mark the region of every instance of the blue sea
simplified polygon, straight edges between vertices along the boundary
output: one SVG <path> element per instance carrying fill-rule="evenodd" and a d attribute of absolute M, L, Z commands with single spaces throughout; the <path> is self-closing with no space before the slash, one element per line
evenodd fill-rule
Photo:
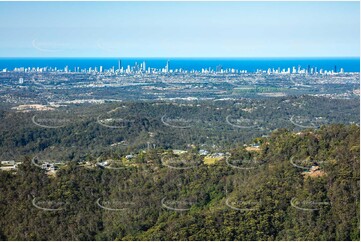
<path fill-rule="evenodd" d="M 125 69 L 128 65 L 133 66 L 137 62 L 139 66 L 144 60 L 147 68 L 164 68 L 169 59 L 169 69 L 198 70 L 210 68 L 214 70 L 219 64 L 224 69 L 232 68 L 240 70 L 246 70 L 249 72 L 254 72 L 258 69 L 266 70 L 269 68 L 279 68 L 284 69 L 301 66 L 305 70 L 308 66 L 326 70 L 334 70 L 335 65 L 338 71 L 343 67 L 345 72 L 360 72 L 360 58 L 4 58 L 0 58 L 0 70 L 6 68 L 10 71 L 16 67 L 56 67 L 63 70 L 66 65 L 71 70 L 77 67 L 84 68 L 103 66 L 104 69 L 108 69 L 114 66 L 117 70 L 119 59 L 121 60 L 121 64 Z"/>

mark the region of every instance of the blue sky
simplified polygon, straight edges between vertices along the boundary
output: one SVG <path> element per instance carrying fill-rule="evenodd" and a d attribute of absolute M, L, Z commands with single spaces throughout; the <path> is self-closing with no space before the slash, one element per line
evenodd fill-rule
<path fill-rule="evenodd" d="M 329 57 L 359 56 L 360 48 L 360 9 L 359 2 L 0 2 L 0 57 Z"/>

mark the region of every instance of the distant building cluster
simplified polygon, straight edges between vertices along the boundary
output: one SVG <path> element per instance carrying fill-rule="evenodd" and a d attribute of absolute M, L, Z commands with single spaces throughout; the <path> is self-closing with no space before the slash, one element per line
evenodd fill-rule
<path fill-rule="evenodd" d="M 133 66 L 129 65 L 123 67 L 121 60 L 118 60 L 118 65 L 116 69 L 115 66 L 108 69 L 103 68 L 103 66 L 95 67 L 91 67 L 85 68 L 75 67 L 71 70 L 67 65 L 63 69 L 59 69 L 56 67 L 17 67 L 12 70 L 5 68 L 1 72 L 7 72 L 11 71 L 15 72 L 36 73 L 52 72 L 67 73 L 81 73 L 98 74 L 102 73 L 115 74 L 151 74 L 174 73 L 181 73 L 188 74 L 186 73 L 219 74 L 246 74 L 249 72 L 246 70 L 241 70 L 233 68 L 224 68 L 220 65 L 216 66 L 216 69 L 212 69 L 211 67 L 205 68 L 200 69 L 202 70 L 188 70 L 180 68 L 172 69 L 170 67 L 170 61 L 168 60 L 163 68 L 155 68 L 147 67 L 145 60 L 141 63 L 135 62 Z M 280 67 L 276 69 L 272 68 L 266 69 L 268 70 L 258 69 L 253 73 L 260 74 L 301 74 L 312 75 L 319 74 L 323 75 L 338 74 L 344 74 L 344 69 L 342 68 L 338 69 L 336 65 L 335 65 L 333 70 L 327 70 L 320 68 L 308 65 L 307 68 L 302 68 L 299 64 L 297 68 L 295 66 L 281 69 Z M 23 82 L 23 80 L 19 80 L 19 82 Z"/>
<path fill-rule="evenodd" d="M 321 68 L 320 69 L 317 67 L 312 67 L 309 65 L 308 64 L 307 68 L 301 68 L 301 66 L 299 64 L 297 68 L 293 66 L 291 71 L 291 68 L 286 68 L 288 69 L 283 68 L 281 71 L 281 68 L 276 69 L 272 68 L 273 69 L 269 68 L 268 69 L 267 71 L 261 70 L 257 70 L 256 73 L 278 74 L 306 74 L 310 75 L 319 74 L 336 74 L 338 73 L 343 74 L 345 69 L 341 68 L 338 70 L 336 65 L 335 65 L 333 70 L 325 70 Z"/>
<path fill-rule="evenodd" d="M 14 160 L 5 160 L 0 162 L 0 170 L 7 171 L 12 171 L 17 170 L 18 166 L 23 163 L 21 162 L 17 162 Z"/>

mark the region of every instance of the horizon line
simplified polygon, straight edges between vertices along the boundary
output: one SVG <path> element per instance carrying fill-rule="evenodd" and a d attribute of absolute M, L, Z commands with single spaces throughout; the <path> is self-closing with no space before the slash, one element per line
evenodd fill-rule
<path fill-rule="evenodd" d="M 115 56 L 111 57 L 107 56 L 101 57 L 93 57 L 89 56 L 85 57 L 81 56 L 66 56 L 62 57 L 56 56 L 43 57 L 39 56 L 5 56 L 0 56 L 0 58 L 34 58 L 49 58 L 66 59 L 70 59 L 74 58 L 75 59 L 80 58 L 87 59 L 111 59 L 115 58 L 136 59 L 144 58 L 147 59 L 168 59 L 166 58 L 173 59 L 277 59 L 308 58 L 313 59 L 340 58 L 355 58 L 360 59 L 360 56 L 286 56 L 288 57 L 280 56 L 275 56 L 271 57 L 267 56 L 263 57 L 201 57 L 203 56 L 195 57 L 181 57 L 173 56 L 175 57 L 165 56 L 148 57 L 142 56 L 132 56 Z"/>

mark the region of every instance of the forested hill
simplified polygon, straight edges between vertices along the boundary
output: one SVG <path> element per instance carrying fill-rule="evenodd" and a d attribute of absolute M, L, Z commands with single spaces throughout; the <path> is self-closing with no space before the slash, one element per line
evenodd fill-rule
<path fill-rule="evenodd" d="M 0 172 L 0 239 L 5 240 L 360 240 L 359 199 L 360 128 L 355 125 L 323 125 L 319 130 L 305 130 L 294 132 L 279 128 L 267 137 L 257 139 L 260 145 L 257 150 L 246 150 L 246 147 L 238 146 L 229 151 L 229 156 L 212 164 L 198 163 L 185 169 L 173 169 L 162 161 L 163 150 L 152 149 L 147 151 L 139 164 L 121 169 L 105 169 L 81 166 L 75 162 L 70 163 L 59 170 L 55 176 L 46 176 L 45 171 L 31 163 L 31 157 L 25 158 L 16 173 Z M 188 163 L 199 157 L 187 157 Z"/>
<path fill-rule="evenodd" d="M 214 101 L 176 102 L 134 102 L 110 103 L 95 105 L 72 105 L 64 107 L 59 107 L 51 111 L 42 111 L 30 110 L 26 112 L 18 112 L 14 110 L 0 110 L 0 160 L 15 159 L 20 156 L 26 155 L 33 156 L 37 155 L 43 156 L 55 154 L 59 160 L 80 162 L 91 161 L 108 153 L 117 153 L 117 155 L 125 155 L 139 150 L 149 145 L 169 149 L 185 149 L 187 145 L 195 145 L 202 149 L 218 152 L 233 146 L 240 146 L 262 135 L 267 135 L 275 129 L 284 128 L 296 131 L 307 127 L 316 128 L 322 125 L 336 123 L 345 124 L 360 123 L 360 111 L 359 99 L 339 100 L 306 96 L 250 100 L 250 99 Z M 123 141 L 129 144 L 123 149 L 115 145 Z"/>

